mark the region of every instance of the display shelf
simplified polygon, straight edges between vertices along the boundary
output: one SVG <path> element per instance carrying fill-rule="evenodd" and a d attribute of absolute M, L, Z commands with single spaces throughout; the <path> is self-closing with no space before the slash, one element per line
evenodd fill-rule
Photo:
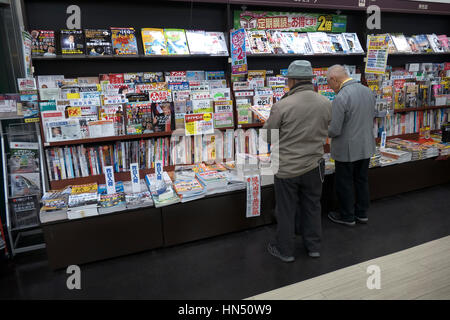
<path fill-rule="evenodd" d="M 228 58 L 228 55 L 220 55 L 198 54 L 181 54 L 175 55 L 133 55 L 125 56 L 127 55 L 119 56 L 97 56 L 79 55 L 67 56 L 61 55 L 57 55 L 52 57 L 44 56 L 36 56 L 32 57 L 32 61 L 64 61 L 71 60 L 75 61 L 84 60 L 136 60 L 159 59 L 185 59 L 200 58 L 198 59 L 207 58 Z"/>
<path fill-rule="evenodd" d="M 168 132 L 159 132 L 143 134 L 124 135 L 93 138 L 82 139 L 74 140 L 69 140 L 53 142 L 45 142 L 43 147 L 52 147 L 72 145 L 85 144 L 96 143 L 100 143 L 114 141 L 123 141 L 130 140 L 143 139 L 155 137 L 162 137 L 171 136 L 172 131 Z"/>
<path fill-rule="evenodd" d="M 418 140 L 419 138 L 419 132 L 415 132 L 417 133 L 413 133 L 397 135 L 388 136 L 387 135 L 386 140 L 394 139 L 395 138 L 399 138 L 407 140 Z M 442 130 L 431 130 L 431 134 L 435 134 L 440 132 Z M 376 142 L 380 144 L 381 138 L 376 138 Z"/>
<path fill-rule="evenodd" d="M 396 53 L 389 53 L 388 56 L 389 59 L 389 56 L 422 56 L 439 55 L 446 55 L 450 54 L 450 52 L 436 52 L 418 53 L 417 53 L 399 52 L 394 52 Z"/>
<path fill-rule="evenodd" d="M 103 173 L 99 175 L 91 175 L 87 177 L 83 177 L 67 179 L 56 180 L 50 181 L 50 185 L 51 189 L 56 190 L 62 189 L 70 185 L 76 185 L 92 183 L 96 182 L 99 184 L 105 184 L 105 177 Z M 114 172 L 115 181 L 127 181 L 131 180 L 130 171 L 125 172 Z M 147 174 L 154 173 L 154 168 L 148 169 L 140 169 L 139 173 L 142 180 Z M 175 166 L 165 166 L 163 171 L 175 171 Z"/>
<path fill-rule="evenodd" d="M 394 113 L 410 112 L 417 111 L 422 111 L 440 109 L 445 109 L 450 107 L 450 106 L 446 105 L 444 106 L 428 106 L 416 108 L 410 108 L 394 109 Z"/>
<path fill-rule="evenodd" d="M 280 58 L 285 57 L 289 58 L 290 57 L 309 57 L 307 58 L 314 57 L 320 57 L 341 56 L 363 56 L 367 53 L 330 53 L 312 54 L 308 55 L 304 54 L 255 54 L 247 53 L 247 58 L 251 58 L 253 57 L 257 58 L 266 57 L 275 57 Z"/>
<path fill-rule="evenodd" d="M 239 129 L 256 128 L 262 128 L 264 124 L 265 123 L 253 123 L 249 124 L 238 124 L 236 128 Z"/>

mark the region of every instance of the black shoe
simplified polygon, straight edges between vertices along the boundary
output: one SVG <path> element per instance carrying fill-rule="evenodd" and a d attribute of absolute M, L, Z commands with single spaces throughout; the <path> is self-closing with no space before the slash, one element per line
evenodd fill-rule
<path fill-rule="evenodd" d="M 334 222 L 339 224 L 343 224 L 349 226 L 353 226 L 355 225 L 355 221 L 346 221 L 342 219 L 340 213 L 331 211 L 328 215 L 329 219 Z"/>
<path fill-rule="evenodd" d="M 367 224 L 368 222 L 368 218 L 366 217 L 361 217 L 355 216 L 356 221 L 363 224 Z"/>
<path fill-rule="evenodd" d="M 318 258 L 320 257 L 320 253 L 318 252 L 308 252 L 309 257 L 314 258 Z"/>
<path fill-rule="evenodd" d="M 275 257 L 277 257 L 278 258 L 284 262 L 294 262 L 295 260 L 296 259 L 292 256 L 286 256 L 282 254 L 281 254 L 276 246 L 272 244 L 268 244 L 268 252 Z"/>

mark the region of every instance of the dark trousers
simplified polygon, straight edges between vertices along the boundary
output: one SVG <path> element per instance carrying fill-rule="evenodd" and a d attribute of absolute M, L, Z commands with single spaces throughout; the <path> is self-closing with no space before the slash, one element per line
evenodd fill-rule
<path fill-rule="evenodd" d="M 300 176 L 292 178 L 282 179 L 275 177 L 274 180 L 276 203 L 277 231 L 276 238 L 276 246 L 283 255 L 293 256 L 295 249 L 295 231 L 300 231 L 306 248 L 310 252 L 320 252 L 321 230 L 321 203 L 322 183 L 319 172 L 319 167 Z"/>
<path fill-rule="evenodd" d="M 369 207 L 369 190 L 368 179 L 369 159 L 365 159 L 353 162 L 343 162 L 335 161 L 335 167 L 336 191 L 339 203 L 341 218 L 345 221 L 351 222 L 355 220 L 355 215 L 363 218 L 367 217 L 367 211 Z"/>

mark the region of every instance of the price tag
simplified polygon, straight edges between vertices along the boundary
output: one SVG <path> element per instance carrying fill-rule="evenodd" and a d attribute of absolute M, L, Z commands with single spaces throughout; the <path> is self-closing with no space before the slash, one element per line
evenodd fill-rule
<path fill-rule="evenodd" d="M 131 163 L 130 165 L 130 169 L 132 188 L 132 192 L 134 193 L 138 193 L 141 191 L 140 188 L 140 180 L 138 163 Z"/>

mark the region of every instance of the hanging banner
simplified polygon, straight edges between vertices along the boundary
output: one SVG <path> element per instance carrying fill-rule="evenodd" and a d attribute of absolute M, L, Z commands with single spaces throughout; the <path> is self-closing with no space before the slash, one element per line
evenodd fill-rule
<path fill-rule="evenodd" d="M 388 54 L 388 47 L 389 35 L 376 35 L 370 36 L 369 34 L 368 39 L 368 45 L 367 52 L 365 69 L 365 73 L 384 74 L 386 69 Z"/>
<path fill-rule="evenodd" d="M 231 43 L 231 48 L 232 70 L 232 74 L 235 75 L 247 74 L 248 69 L 247 66 L 246 54 L 245 41 L 245 29 L 237 29 L 239 30 L 232 31 L 230 39 Z"/>
<path fill-rule="evenodd" d="M 260 216 L 260 206 L 261 202 L 260 185 L 260 179 L 259 175 L 254 175 L 246 177 L 247 191 L 247 205 L 246 216 L 247 218 L 251 217 Z"/>
<path fill-rule="evenodd" d="M 273 12 L 259 11 L 234 11 L 234 29 L 242 28 L 247 29 L 267 30 L 269 29 L 283 31 L 310 32 L 314 32 L 318 31 L 323 32 L 346 32 L 346 27 L 347 17 L 343 15 L 304 13 Z"/>
<path fill-rule="evenodd" d="M 31 78 L 33 77 L 31 60 L 31 56 L 32 50 L 31 51 L 32 43 L 32 38 L 31 34 L 25 31 L 22 31 L 22 37 L 23 53 L 24 63 L 25 73 L 24 78 Z"/>

